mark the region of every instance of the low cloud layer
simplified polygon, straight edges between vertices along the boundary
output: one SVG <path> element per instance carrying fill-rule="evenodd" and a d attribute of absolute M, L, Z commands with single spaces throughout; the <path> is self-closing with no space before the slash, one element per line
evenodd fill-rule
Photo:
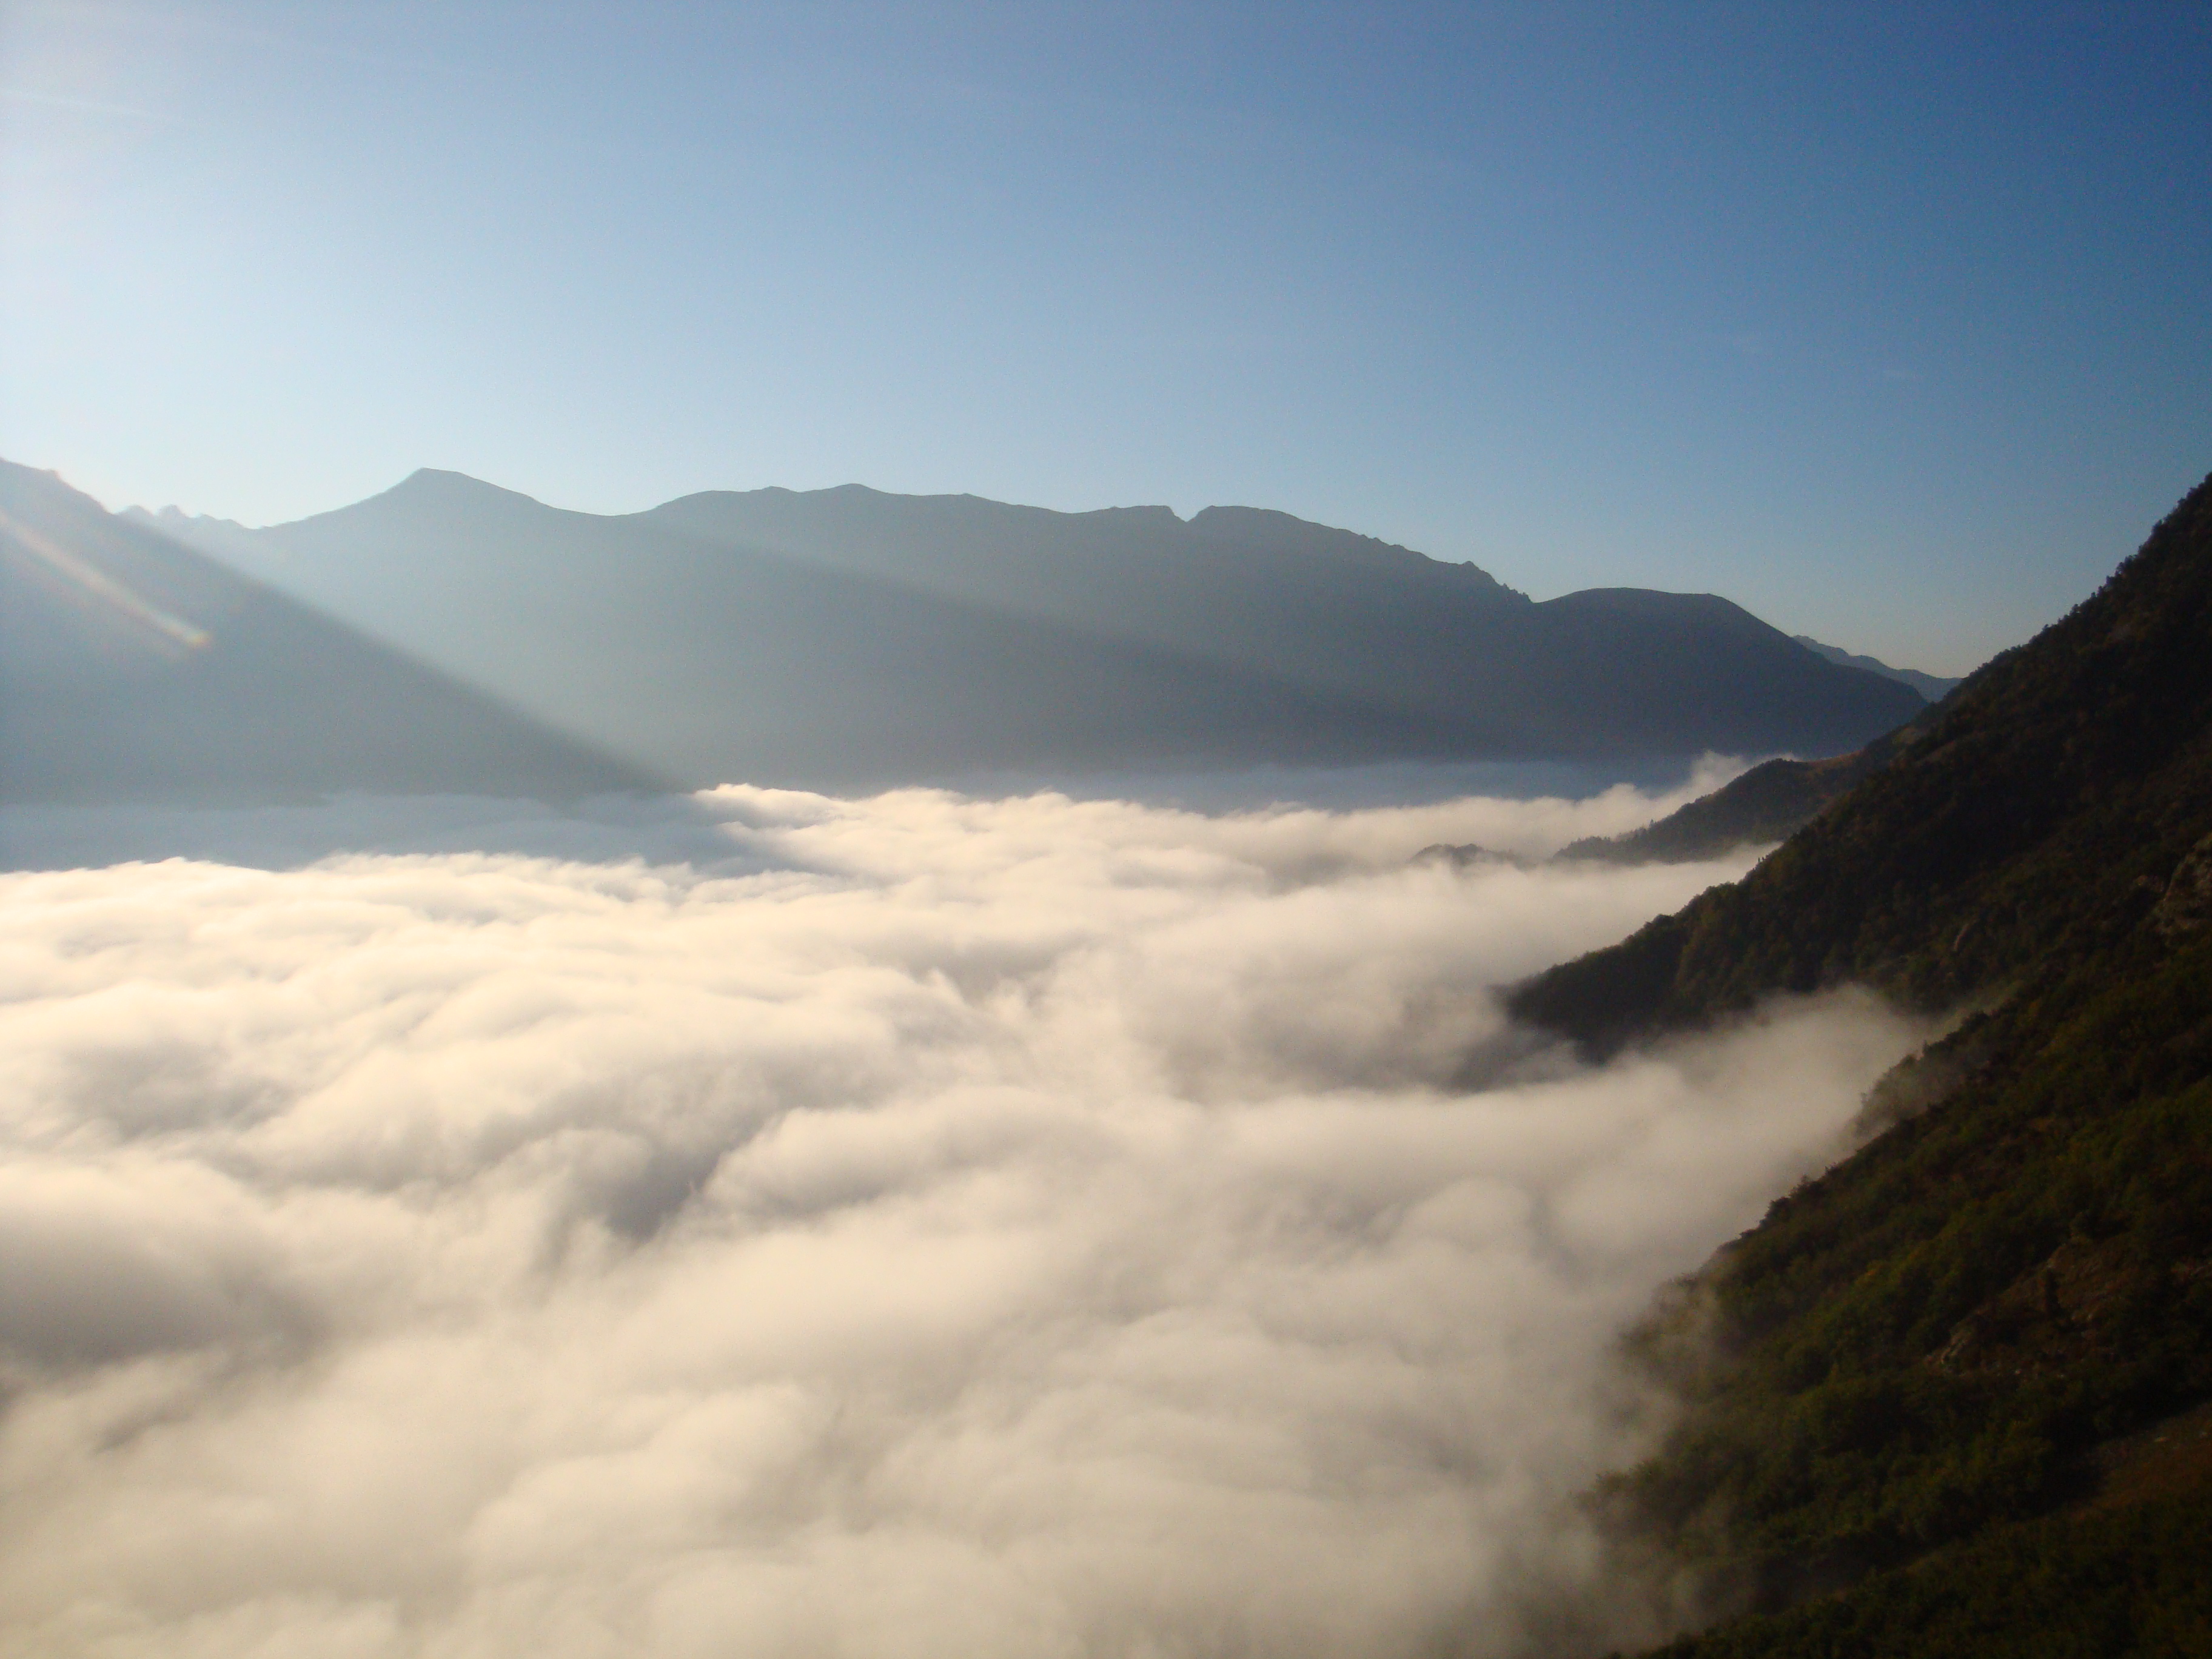
<path fill-rule="evenodd" d="M 295 868 L 345 850 L 395 853 L 507 852 L 571 860 L 680 863 L 718 873 L 758 866 L 758 841 L 745 833 L 744 791 L 686 796 L 608 795 L 558 812 L 533 802 L 478 796 L 343 797 L 333 802 L 179 808 L 171 805 L 0 805 L 0 869 L 56 869 L 182 856 L 268 868 Z M 1089 804 L 1137 802 L 1268 821 L 1275 834 L 1311 832 L 1322 816 L 1299 807 L 1363 811 L 1370 830 L 1402 840 L 1407 826 L 1431 825 L 1431 841 L 1488 837 L 1481 844 L 1518 854 L 1543 856 L 1578 836 L 1615 835 L 1669 812 L 1741 775 L 1745 761 L 1710 754 L 1690 762 L 1650 763 L 1644 788 L 1607 781 L 1595 766 L 1571 763 L 1401 763 L 1330 769 L 1267 768 L 1243 772 L 1093 775 L 1062 781 L 1000 775 L 981 778 L 968 793 L 997 799 L 1059 792 Z M 1188 824 L 1190 815 L 1174 811 L 1163 823 Z"/>
<path fill-rule="evenodd" d="M 1407 864 L 1425 844 L 1472 842 L 1526 855 L 1651 815 L 1636 797 L 1212 817 L 1117 803 L 902 793 L 862 802 L 732 788 L 683 808 L 717 855 L 674 866 L 457 851 L 343 855 L 291 871 L 181 861 L 0 877 L 9 921 L 0 966 L 0 1654 L 956 1656 L 1515 1654 L 1529 1606 L 1598 1589 L 1568 1498 L 1650 1431 L 1607 1354 L 1623 1322 L 1838 1145 L 1866 1086 L 1919 1035 L 1860 998 L 1796 1006 L 1733 1034 L 1590 1072 L 1509 1042 L 1488 988 L 1619 936 L 1743 864 L 1602 869 Z M 1453 1090 L 1467 1054 L 1520 1055 L 1479 1093 Z"/>

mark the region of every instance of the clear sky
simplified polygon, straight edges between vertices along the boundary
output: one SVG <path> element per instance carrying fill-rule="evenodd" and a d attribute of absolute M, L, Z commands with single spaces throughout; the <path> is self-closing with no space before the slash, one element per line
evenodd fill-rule
<path fill-rule="evenodd" d="M 0 455 L 58 471 L 96 495 L 270 523 L 345 503 L 435 465 L 590 511 L 631 510 L 698 489 L 860 483 L 1078 508 L 1122 503 L 1269 505 L 1478 563 L 1539 597 L 1613 583 L 1725 592 L 1780 626 L 1936 672 L 1964 670 L 2081 598 L 2212 460 L 2212 4 L 1936 5 L 611 5 L 0 1 Z"/>

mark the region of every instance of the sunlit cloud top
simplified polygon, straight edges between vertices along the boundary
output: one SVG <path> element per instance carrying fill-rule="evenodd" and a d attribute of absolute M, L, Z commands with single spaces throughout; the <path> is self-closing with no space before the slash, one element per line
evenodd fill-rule
<path fill-rule="evenodd" d="M 719 864 L 475 851 L 337 854 L 282 872 L 186 860 L 0 875 L 10 929 L 0 964 L 0 1473 L 10 1539 L 0 1565 L 0 1652 L 173 1656 L 903 1656 L 905 1659 L 1218 1654 L 1525 1656 L 1569 1616 L 1593 1652 L 1664 1612 L 1603 1573 L 1576 1491 L 1648 1445 L 1664 1413 L 1613 1362 L 1614 1338 L 1652 1295 L 1841 1148 L 1864 1087 L 1924 1032 L 1857 995 L 1778 1006 L 1734 1031 L 1592 1071 L 1506 1027 L 1490 988 L 1620 933 L 1750 861 L 1635 867 L 1413 860 L 1431 836 L 1538 850 L 1658 802 L 1464 801 L 1371 811 L 1202 814 L 1044 795 L 993 802 L 918 790 L 861 801 L 733 787 L 691 803 L 727 854 Z M 336 841 L 452 833 L 439 803 L 349 802 L 316 809 Z"/>

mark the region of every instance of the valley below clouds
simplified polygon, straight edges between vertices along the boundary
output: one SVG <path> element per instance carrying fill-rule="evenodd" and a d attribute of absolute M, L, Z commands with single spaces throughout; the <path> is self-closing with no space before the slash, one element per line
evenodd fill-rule
<path fill-rule="evenodd" d="M 1074 1659 L 1078 1656 L 1514 1656 L 1570 1607 L 1600 1637 L 1613 1601 L 1575 1495 L 1650 1443 L 1666 1414 L 1617 1362 L 1618 1338 L 1656 1294 L 1843 1149 L 1865 1089 L 1929 1032 L 1855 993 L 1771 1007 L 1737 1029 L 1591 1068 L 1507 1028 L 1493 988 L 1622 936 L 1752 860 L 1629 867 L 1536 862 L 1568 840 L 1628 829 L 1677 803 L 1662 795 L 1213 813 L 1047 793 L 993 800 L 914 789 L 860 800 L 734 787 L 599 817 L 390 800 L 178 818 L 121 810 L 12 817 L 10 844 L 146 851 L 167 836 L 195 857 L 0 875 L 0 1654 L 233 1655 Z M 1462 866 L 1413 857 L 1436 842 L 1493 849 Z"/>

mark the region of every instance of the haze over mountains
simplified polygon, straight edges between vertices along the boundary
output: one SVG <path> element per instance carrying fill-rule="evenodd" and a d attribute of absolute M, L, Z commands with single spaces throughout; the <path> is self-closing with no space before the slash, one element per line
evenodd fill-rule
<path fill-rule="evenodd" d="M 52 801 L 278 799 L 339 791 L 513 793 L 556 799 L 652 787 L 652 779 L 172 540 L 114 516 L 48 475 L 0 461 L 0 799 Z"/>
<path fill-rule="evenodd" d="M 574 794 L 750 780 L 836 788 L 875 787 L 980 771 L 1324 765 L 1407 759 L 1591 759 L 1848 750 L 1913 716 L 1923 701 L 1896 679 L 1826 660 L 1723 599 L 1599 589 L 1536 604 L 1474 568 L 1261 509 L 1212 507 L 1185 521 L 1162 507 L 1070 514 L 961 496 L 901 497 L 861 489 L 700 494 L 623 517 L 569 513 L 456 474 L 422 471 L 383 495 L 301 522 L 258 531 L 168 512 L 112 514 L 49 475 L 10 465 L 0 477 L 7 544 L 6 789 L 21 799 L 372 790 Z"/>
<path fill-rule="evenodd" d="M 1908 668 L 1897 668 L 1869 655 L 1855 653 L 1801 634 L 1792 636 L 1797 642 L 1829 660 L 1863 669 L 1910 685 L 1930 702 L 1939 702 L 1962 682 L 1963 677 L 1942 677 Z"/>

